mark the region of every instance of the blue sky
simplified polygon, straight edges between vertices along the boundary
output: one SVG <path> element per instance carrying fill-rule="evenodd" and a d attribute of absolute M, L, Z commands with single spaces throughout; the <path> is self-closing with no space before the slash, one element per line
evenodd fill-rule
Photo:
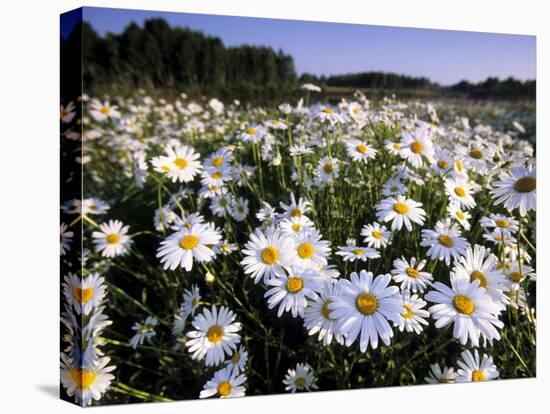
<path fill-rule="evenodd" d="M 417 76 L 424 76 L 444 85 L 455 83 L 463 79 L 476 82 L 491 76 L 505 77 L 512 76 L 523 80 L 536 78 L 536 41 L 534 36 L 403 28 L 395 27 L 236 17 L 167 12 L 95 8 L 84 8 L 84 20 L 91 24 L 100 35 L 110 32 L 119 34 L 132 20 L 140 25 L 148 18 L 162 17 L 172 26 L 186 26 L 212 36 L 220 37 L 227 46 L 246 44 L 270 46 L 276 50 L 280 49 L 293 56 L 297 73 L 307 72 L 317 74 L 336 74 L 366 71 L 385 71 Z"/>

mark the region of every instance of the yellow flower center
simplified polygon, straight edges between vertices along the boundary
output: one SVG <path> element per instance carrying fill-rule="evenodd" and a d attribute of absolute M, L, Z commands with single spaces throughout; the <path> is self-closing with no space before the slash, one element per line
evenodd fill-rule
<path fill-rule="evenodd" d="M 291 212 L 291 217 L 301 217 L 302 215 L 302 213 L 300 209 L 298 208 L 294 208 Z"/>
<path fill-rule="evenodd" d="M 392 146 L 395 150 L 399 150 L 400 149 L 400 145 L 396 143 L 395 142 Z"/>
<path fill-rule="evenodd" d="M 522 280 L 523 276 L 521 272 L 511 272 L 508 276 L 508 277 L 511 281 L 515 283 L 519 283 Z"/>
<path fill-rule="evenodd" d="M 409 208 L 406 203 L 402 202 L 396 202 L 393 207 L 395 212 L 399 213 L 400 214 L 406 214 L 409 212 Z"/>
<path fill-rule="evenodd" d="M 303 282 L 301 278 L 297 277 L 291 277 L 293 278 L 289 278 L 286 284 L 287 291 L 291 293 L 296 293 L 303 289 Z"/>
<path fill-rule="evenodd" d="M 196 235 L 189 234 L 189 235 L 182 236 L 184 237 L 180 240 L 180 247 L 185 250 L 190 250 L 194 248 L 198 245 L 199 241 L 199 239 Z"/>
<path fill-rule="evenodd" d="M 483 381 L 485 380 L 485 376 L 482 371 L 478 370 L 474 370 L 472 374 L 472 381 L 475 382 Z"/>
<path fill-rule="evenodd" d="M 440 235 L 438 239 L 439 243 L 445 247 L 450 248 L 451 248 L 454 246 L 454 242 L 453 240 L 450 236 L 446 235 Z"/>
<path fill-rule="evenodd" d="M 371 234 L 373 238 L 378 239 L 376 240 L 380 240 L 382 237 L 382 232 L 377 230 L 373 230 Z"/>
<path fill-rule="evenodd" d="M 328 174 L 331 174 L 334 170 L 333 164 L 329 162 L 330 163 L 325 164 L 324 168 L 324 172 Z"/>
<path fill-rule="evenodd" d="M 352 253 L 359 256 L 364 254 L 365 253 L 364 250 L 360 249 L 354 249 L 353 248 Z"/>
<path fill-rule="evenodd" d="M 249 128 L 248 127 L 246 131 L 247 133 L 247 134 L 251 135 L 255 135 L 256 133 L 256 128 L 250 127 Z"/>
<path fill-rule="evenodd" d="M 306 379 L 302 377 L 299 377 L 295 379 L 295 384 L 297 388 L 304 388 L 304 387 L 306 384 Z"/>
<path fill-rule="evenodd" d="M 469 154 L 472 158 L 476 159 L 480 159 L 483 158 L 483 152 L 479 149 L 475 148 L 471 150 Z"/>
<path fill-rule="evenodd" d="M 413 311 L 411 307 L 407 305 L 403 305 L 405 312 L 403 313 L 401 313 L 401 315 L 403 318 L 410 319 L 413 315 Z"/>
<path fill-rule="evenodd" d="M 536 180 L 534 177 L 530 176 L 525 176 L 527 177 L 523 177 L 516 181 L 514 185 L 514 190 L 521 193 L 526 193 L 534 191 L 536 188 Z"/>
<path fill-rule="evenodd" d="M 222 176 L 221 172 L 215 171 L 217 172 L 215 172 L 210 176 L 215 179 L 220 179 Z"/>
<path fill-rule="evenodd" d="M 95 382 L 96 376 L 95 372 L 89 371 L 85 369 L 82 370 L 74 368 L 70 370 L 70 374 L 71 378 L 80 390 L 86 390 Z"/>
<path fill-rule="evenodd" d="M 264 263 L 268 265 L 272 265 L 277 262 L 279 256 L 279 252 L 277 248 L 273 246 L 269 246 L 265 248 L 264 248 L 262 252 L 262 259 Z"/>
<path fill-rule="evenodd" d="M 187 167 L 188 165 L 188 161 L 183 158 L 178 157 L 173 161 L 176 166 L 180 169 L 183 169 Z"/>
<path fill-rule="evenodd" d="M 297 251 L 300 258 L 304 259 L 308 259 L 312 257 L 314 253 L 314 248 L 312 244 L 307 242 L 303 243 L 299 246 Z"/>
<path fill-rule="evenodd" d="M 472 300 L 468 297 L 464 295 L 456 295 L 453 299 L 453 305 L 457 311 L 458 312 L 462 314 L 469 315 L 473 314 L 475 310 L 475 306 Z"/>
<path fill-rule="evenodd" d="M 110 111 L 109 107 L 103 106 L 100 110 L 100 112 L 106 115 L 108 115 Z"/>
<path fill-rule="evenodd" d="M 220 198 L 218 203 L 219 203 L 220 206 L 225 207 L 229 204 L 228 203 L 227 199 L 223 198 Z"/>
<path fill-rule="evenodd" d="M 470 281 L 479 280 L 480 284 L 479 283 L 479 287 L 486 288 L 488 287 L 488 282 L 483 272 L 479 271 L 474 271 L 470 276 Z"/>
<path fill-rule="evenodd" d="M 407 275 L 411 278 L 415 278 L 414 279 L 418 278 L 419 274 L 418 270 L 414 269 L 416 268 L 408 267 L 406 270 Z"/>
<path fill-rule="evenodd" d="M 367 146 L 363 144 L 359 144 L 356 149 L 359 153 L 363 154 L 368 152 L 368 148 Z"/>
<path fill-rule="evenodd" d="M 507 220 L 503 219 L 499 219 L 495 221 L 495 223 L 498 227 L 502 228 L 506 228 L 510 227 L 510 222 Z"/>
<path fill-rule="evenodd" d="M 326 114 L 331 114 L 335 112 L 330 108 L 324 108 L 323 107 L 322 112 Z"/>
<path fill-rule="evenodd" d="M 161 170 L 167 173 L 171 171 L 170 167 L 169 167 L 165 165 L 164 165 L 160 167 Z"/>
<path fill-rule="evenodd" d="M 296 223 L 291 226 L 292 230 L 296 232 L 300 231 L 302 226 L 300 225 L 302 224 Z"/>
<path fill-rule="evenodd" d="M 212 164 L 214 167 L 218 167 L 222 165 L 223 163 L 223 158 L 218 156 L 218 157 L 213 158 L 212 163 Z"/>
<path fill-rule="evenodd" d="M 375 313 L 378 308 L 378 302 L 375 296 L 370 293 L 365 292 L 358 295 L 355 302 L 357 310 L 364 315 L 371 315 Z"/>
<path fill-rule="evenodd" d="M 333 302 L 329 299 L 327 299 L 323 304 L 321 309 L 321 313 L 323 317 L 327 320 L 332 320 L 332 318 L 330 318 L 330 313 L 331 311 L 328 306 Z"/>
<path fill-rule="evenodd" d="M 226 397 L 230 395 L 232 388 L 232 386 L 229 381 L 225 380 L 219 383 L 217 388 L 218 394 L 222 397 Z"/>
<path fill-rule="evenodd" d="M 466 194 L 465 190 L 461 187 L 456 187 L 454 190 L 455 194 L 459 197 L 464 197 Z"/>
<path fill-rule="evenodd" d="M 199 303 L 199 299 L 195 298 L 194 298 L 191 303 L 192 308 L 196 308 L 197 307 Z"/>
<path fill-rule="evenodd" d="M 74 296 L 77 300 L 79 302 L 83 304 L 85 304 L 92 299 L 92 298 L 94 294 L 94 289 L 90 288 L 81 289 L 81 288 L 76 287 L 72 289 L 72 291 Z"/>
<path fill-rule="evenodd" d="M 423 146 L 421 142 L 419 141 L 415 141 L 410 144 L 410 148 L 413 153 L 418 154 L 422 152 L 423 148 Z"/>
<path fill-rule="evenodd" d="M 210 327 L 207 333 L 207 339 L 211 342 L 215 344 L 216 344 L 222 340 L 224 334 L 223 330 L 221 326 L 216 324 Z"/>
<path fill-rule="evenodd" d="M 114 233 L 112 234 L 107 235 L 106 240 L 108 244 L 115 244 L 119 242 L 120 238 L 120 237 L 118 234 Z"/>
<path fill-rule="evenodd" d="M 461 160 L 457 160 L 455 164 L 458 171 L 462 171 L 463 169 L 463 165 Z"/>
<path fill-rule="evenodd" d="M 234 364 L 237 364 L 240 360 L 241 355 L 240 354 L 238 351 L 236 351 L 231 358 L 231 362 Z"/>
<path fill-rule="evenodd" d="M 447 161 L 443 160 L 439 160 L 437 163 L 438 167 L 442 169 L 447 169 L 449 166 Z"/>
<path fill-rule="evenodd" d="M 458 210 L 457 212 L 456 210 L 456 215 L 460 220 L 464 220 L 465 218 L 465 216 L 463 212 Z"/>

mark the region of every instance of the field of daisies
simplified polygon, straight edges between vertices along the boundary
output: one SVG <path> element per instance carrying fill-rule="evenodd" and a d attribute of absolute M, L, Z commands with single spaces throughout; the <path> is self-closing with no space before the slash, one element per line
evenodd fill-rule
<path fill-rule="evenodd" d="M 135 402 L 228 397 L 434 383 L 450 384 L 536 376 L 536 187 L 534 110 L 518 104 L 491 102 L 368 100 L 361 92 L 335 103 L 314 101 L 319 87 L 305 84 L 301 100 L 260 108 L 214 99 L 154 99 L 139 90 L 134 97 L 85 97 L 61 105 L 62 156 L 82 168 L 83 196 L 61 200 L 62 324 L 61 380 L 63 397 L 84 406 Z"/>

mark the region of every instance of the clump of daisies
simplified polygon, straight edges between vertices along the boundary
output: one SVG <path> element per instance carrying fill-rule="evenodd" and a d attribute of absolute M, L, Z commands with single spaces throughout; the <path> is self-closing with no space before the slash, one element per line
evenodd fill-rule
<path fill-rule="evenodd" d="M 73 398 L 76 403 L 84 407 L 91 405 L 94 400 L 99 401 L 109 389 L 114 377 L 112 373 L 116 367 L 110 364 L 112 358 L 105 356 L 101 348 L 103 342 L 101 337 L 106 327 L 113 323 L 104 312 L 107 294 L 104 278 L 98 274 L 94 273 L 84 276 L 74 273 L 69 273 L 64 277 L 63 288 L 64 309 L 61 316 L 61 321 L 65 329 L 64 340 L 66 346 L 61 355 L 61 382 L 68 396 Z"/>

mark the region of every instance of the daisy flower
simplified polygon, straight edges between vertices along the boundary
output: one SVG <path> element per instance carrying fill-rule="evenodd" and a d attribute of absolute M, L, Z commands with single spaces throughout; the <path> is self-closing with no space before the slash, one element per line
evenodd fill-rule
<path fill-rule="evenodd" d="M 384 146 L 388 151 L 391 155 L 395 155 L 395 156 L 399 155 L 401 148 L 401 144 L 397 142 L 393 142 L 385 139 Z"/>
<path fill-rule="evenodd" d="M 184 227 L 180 230 L 172 234 L 165 240 L 160 243 L 156 257 L 159 258 L 163 268 L 173 270 L 178 267 L 182 267 L 187 271 L 191 271 L 193 264 L 193 259 L 200 263 L 210 261 L 214 258 L 215 254 L 211 247 L 218 244 L 221 239 L 220 233 L 210 224 L 194 224 L 189 228 Z"/>
<path fill-rule="evenodd" d="M 98 99 L 93 99 L 90 104 L 90 114 L 94 120 L 99 121 L 104 121 L 108 119 L 116 118 L 120 118 L 120 113 L 117 106 L 110 104 L 106 99 L 102 104 Z"/>
<path fill-rule="evenodd" d="M 311 206 L 311 202 L 301 197 L 296 202 L 296 197 L 292 191 L 290 194 L 290 202 L 288 205 L 280 202 L 280 206 L 284 211 L 281 218 L 286 218 L 288 219 L 300 217 L 306 215 L 310 210 Z"/>
<path fill-rule="evenodd" d="M 292 146 L 291 146 L 289 150 L 291 156 L 296 157 L 294 156 L 310 155 L 314 153 L 313 149 L 303 144 L 296 144 Z"/>
<path fill-rule="evenodd" d="M 366 262 L 367 259 L 372 259 L 379 258 L 380 256 L 379 252 L 375 249 L 368 247 L 357 247 L 354 239 L 351 243 L 345 246 L 340 246 L 338 251 L 335 252 L 336 255 L 341 255 L 344 261 L 354 262 L 356 260 Z"/>
<path fill-rule="evenodd" d="M 330 317 L 329 304 L 333 302 L 334 298 L 339 292 L 338 284 L 328 281 L 324 281 L 323 288 L 319 290 L 318 295 L 308 302 L 304 312 L 304 325 L 310 336 L 318 333 L 318 341 L 322 341 L 324 346 L 330 345 L 334 336 L 337 343 L 342 344 L 344 343 L 343 337 L 334 330 L 336 321 Z"/>
<path fill-rule="evenodd" d="M 265 128 L 261 126 L 255 126 L 251 125 L 246 128 L 239 133 L 239 139 L 245 142 L 256 143 L 260 142 L 267 132 Z"/>
<path fill-rule="evenodd" d="M 297 391 L 307 391 L 319 389 L 316 383 L 316 378 L 314 373 L 312 369 L 308 364 L 298 363 L 295 369 L 289 368 L 282 383 L 285 385 L 285 390 L 294 393 Z"/>
<path fill-rule="evenodd" d="M 378 249 L 386 246 L 389 242 L 391 234 L 386 227 L 376 222 L 370 224 L 364 225 L 361 231 L 360 235 L 364 237 L 364 242 L 367 243 L 368 247 L 372 247 Z"/>
<path fill-rule="evenodd" d="M 491 190 L 496 206 L 503 203 L 505 208 L 511 211 L 518 208 L 521 216 L 525 216 L 531 210 L 536 210 L 536 170 L 531 167 L 525 167 L 518 165 L 510 168 L 510 172 L 503 172 L 500 176 L 500 180 L 492 182 L 493 189 Z"/>
<path fill-rule="evenodd" d="M 458 203 L 462 208 L 469 209 L 475 207 L 476 204 L 474 199 L 472 196 L 472 187 L 467 178 L 468 177 L 460 175 L 453 178 L 449 178 L 445 180 L 445 191 L 448 196 L 451 203 Z"/>
<path fill-rule="evenodd" d="M 155 210 L 154 218 L 153 220 L 155 229 L 158 231 L 164 231 L 168 229 L 172 223 L 176 220 L 177 216 L 171 209 L 169 206 L 165 206 Z"/>
<path fill-rule="evenodd" d="M 469 245 L 465 238 L 461 237 L 456 225 L 452 226 L 449 222 L 438 221 L 435 226 L 434 230 L 424 229 L 421 234 L 422 236 L 422 241 L 420 242 L 420 246 L 429 248 L 426 254 L 429 257 L 433 260 L 444 260 L 447 265 L 450 265 L 451 258 L 456 259 L 465 254 L 466 249 Z"/>
<path fill-rule="evenodd" d="M 509 301 L 504 292 L 508 290 L 505 284 L 506 279 L 503 273 L 496 267 L 497 261 L 496 257 L 489 252 L 491 251 L 484 247 L 476 244 L 473 248 L 469 246 L 464 255 L 456 261 L 452 272 L 458 277 L 462 277 L 471 281 L 475 280 L 479 280 L 479 287 L 485 289 L 486 292 L 503 310 Z"/>
<path fill-rule="evenodd" d="M 233 198 L 231 201 L 230 208 L 229 210 L 231 215 L 236 221 L 241 222 L 245 220 L 248 214 L 249 210 L 248 205 L 249 203 L 247 199 L 241 197 L 237 198 Z"/>
<path fill-rule="evenodd" d="M 401 137 L 399 155 L 414 167 L 419 168 L 423 166 L 423 156 L 429 160 L 433 159 L 434 151 L 433 146 L 429 134 L 429 128 L 421 127 L 413 131 L 402 133 Z"/>
<path fill-rule="evenodd" d="M 292 217 L 289 219 L 285 219 L 279 224 L 281 229 L 281 233 L 286 236 L 290 236 L 305 230 L 308 231 L 314 227 L 314 223 L 307 217 L 302 215 L 303 216 Z"/>
<path fill-rule="evenodd" d="M 233 202 L 233 196 L 224 189 L 220 194 L 214 196 L 211 201 L 210 205 L 210 209 L 213 214 L 218 217 L 224 217 L 229 214 L 230 214 L 231 210 L 231 206 Z"/>
<path fill-rule="evenodd" d="M 119 256 L 127 253 L 132 242 L 131 238 L 127 234 L 130 226 L 124 226 L 122 222 L 118 220 L 109 220 L 109 222 L 100 224 L 99 227 L 100 231 L 94 231 L 92 234 L 94 244 L 97 252 L 101 252 L 103 257 L 109 258 Z"/>
<path fill-rule="evenodd" d="M 453 367 L 444 367 L 442 370 L 438 363 L 434 363 L 436 364 L 431 365 L 429 375 L 425 379 L 426 383 L 435 384 L 445 384 L 454 383 L 457 375 Z"/>
<path fill-rule="evenodd" d="M 469 349 L 461 353 L 462 359 L 456 362 L 459 367 L 457 372 L 456 383 L 474 382 L 485 381 L 496 379 L 499 377 L 499 372 L 496 366 L 493 362 L 493 358 L 484 354 L 481 360 L 477 349 L 475 350 L 473 355 Z"/>
<path fill-rule="evenodd" d="M 311 83 L 306 83 L 302 85 L 301 84 L 300 89 L 305 90 L 309 92 L 321 92 L 321 87 Z"/>
<path fill-rule="evenodd" d="M 427 286 L 431 285 L 433 278 L 431 274 L 421 270 L 423 270 L 426 264 L 426 260 L 422 260 L 417 265 L 417 261 L 414 257 L 410 259 L 410 264 L 403 256 L 402 258 L 394 260 L 392 272 L 394 283 L 401 283 L 400 288 L 410 290 L 414 293 L 418 292 L 422 293 Z"/>
<path fill-rule="evenodd" d="M 229 360 L 225 362 L 227 367 L 236 372 L 244 372 L 248 359 L 248 353 L 241 344 L 238 349 L 232 355 Z"/>
<path fill-rule="evenodd" d="M 221 364 L 227 355 L 231 355 L 236 349 L 241 339 L 238 333 L 241 329 L 241 324 L 235 321 L 236 315 L 231 311 L 222 305 L 219 310 L 215 305 L 210 309 L 204 309 L 202 313 L 196 316 L 192 322 L 192 326 L 196 329 L 187 333 L 188 340 L 186 345 L 194 360 L 205 360 L 206 367 Z"/>
<path fill-rule="evenodd" d="M 312 228 L 293 235 L 292 240 L 294 241 L 293 248 L 294 256 L 293 261 L 297 266 L 305 268 L 308 267 L 323 266 L 327 264 L 327 258 L 330 254 L 330 249 L 329 242 L 325 240 L 322 240 L 322 234 L 316 229 Z"/>
<path fill-rule="evenodd" d="M 218 395 L 221 398 L 228 398 L 241 397 L 245 395 L 245 388 L 243 385 L 247 379 L 244 374 L 240 374 L 236 371 L 227 367 L 214 373 L 214 376 L 204 385 L 203 389 L 200 393 L 199 398 L 207 398 Z"/>
<path fill-rule="evenodd" d="M 329 107 L 321 107 L 321 108 L 318 113 L 317 116 L 320 121 L 324 123 L 326 122 L 333 126 L 339 123 L 343 123 L 344 121 L 343 117 L 339 114 L 333 109 Z"/>
<path fill-rule="evenodd" d="M 411 295 L 409 290 L 405 289 L 401 293 L 402 302 L 404 311 L 400 314 L 400 318 L 398 322 L 394 322 L 394 325 L 399 328 L 400 331 L 413 332 L 420 334 L 423 330 L 423 325 L 427 327 L 428 323 L 425 318 L 429 317 L 430 313 L 423 308 L 428 304 L 416 294 Z"/>
<path fill-rule="evenodd" d="M 510 216 L 499 214 L 491 214 L 482 218 L 480 222 L 482 226 L 486 229 L 491 230 L 497 230 L 503 233 L 515 233 L 518 229 L 519 221 Z"/>
<path fill-rule="evenodd" d="M 169 171 L 166 172 L 169 178 L 174 182 L 189 182 L 193 180 L 194 176 L 200 172 L 202 167 L 198 160 L 200 156 L 192 147 L 179 145 L 175 147 L 167 147 L 166 149 L 167 157 L 170 163 L 169 166 Z"/>
<path fill-rule="evenodd" d="M 487 340 L 500 339 L 500 334 L 496 328 L 503 328 L 503 324 L 498 318 L 501 309 L 484 290 L 479 288 L 479 280 L 472 281 L 450 274 L 451 288 L 439 282 L 432 284 L 435 290 L 428 292 L 425 299 L 436 304 L 430 307 L 429 311 L 435 320 L 435 327 L 440 329 L 452 323 L 454 324 L 453 336 L 458 339 L 462 345 L 466 345 L 469 339 L 473 346 L 479 346 L 479 337 L 481 333 Z"/>
<path fill-rule="evenodd" d="M 73 120 L 76 115 L 76 108 L 74 104 L 74 102 L 70 101 L 65 107 L 62 103 L 60 106 L 60 118 L 63 123 L 69 123 Z"/>
<path fill-rule="evenodd" d="M 288 274 L 283 273 L 266 281 L 267 286 L 271 287 L 263 296 L 268 299 L 268 308 L 272 310 L 275 306 L 279 305 L 277 316 L 281 317 L 284 312 L 290 312 L 295 319 L 298 315 L 302 316 L 307 303 L 307 298 L 313 299 L 317 296 L 315 291 L 320 289 L 316 280 L 320 277 L 316 270 L 309 268 L 288 267 L 286 270 Z"/>
<path fill-rule="evenodd" d="M 404 195 L 399 195 L 396 197 L 390 197 L 383 200 L 376 206 L 376 213 L 378 220 L 385 222 L 392 221 L 391 229 L 400 231 L 404 224 L 408 231 L 412 231 L 412 222 L 423 226 L 426 212 L 421 208 L 422 204 L 410 199 L 407 199 Z"/>
<path fill-rule="evenodd" d="M 471 218 L 471 214 L 467 211 L 462 210 L 459 203 L 451 202 L 447 207 L 447 213 L 450 218 L 458 222 L 460 226 L 464 228 L 465 231 L 470 230 L 471 226 L 469 222 Z"/>
<path fill-rule="evenodd" d="M 398 322 L 403 309 L 399 289 L 395 286 L 388 286 L 391 280 L 390 274 L 380 275 L 373 279 L 373 273 L 362 270 L 359 275 L 354 272 L 350 274 L 351 280 L 341 279 L 338 283 L 340 287 L 340 292 L 328 306 L 330 312 L 329 316 L 337 320 L 335 330 L 345 336 L 345 345 L 349 347 L 359 338 L 361 352 L 365 352 L 370 344 L 373 349 L 377 349 L 379 337 L 385 345 L 390 345 L 390 340 L 393 336 L 393 331 L 388 321 Z"/>
<path fill-rule="evenodd" d="M 337 159 L 326 156 L 319 160 L 316 170 L 317 176 L 321 182 L 326 182 L 331 181 L 337 178 L 339 173 L 339 165 L 340 161 Z"/>
<path fill-rule="evenodd" d="M 104 278 L 97 273 L 93 273 L 84 277 L 71 273 L 70 273 L 64 277 L 63 289 L 66 300 L 75 310 L 79 314 L 88 315 L 93 309 L 98 307 L 102 302 L 106 294 L 104 282 Z"/>
<path fill-rule="evenodd" d="M 155 328 L 158 324 L 158 318 L 152 316 L 148 316 L 143 323 L 136 322 L 131 328 L 136 332 L 134 336 L 129 340 L 129 344 L 132 348 L 136 349 L 138 345 L 142 345 L 146 340 L 151 343 L 151 339 L 156 335 Z"/>
<path fill-rule="evenodd" d="M 64 256 L 66 253 L 70 251 L 72 241 L 74 234 L 75 233 L 71 231 L 67 231 L 68 227 L 68 225 L 64 223 L 61 223 L 60 228 L 60 256 Z"/>
<path fill-rule="evenodd" d="M 204 164 L 204 168 L 208 170 L 219 170 L 224 169 L 231 166 L 231 164 L 233 157 L 232 152 L 226 147 L 222 147 L 205 159 Z"/>
<path fill-rule="evenodd" d="M 352 139 L 346 143 L 346 151 L 349 157 L 354 161 L 358 161 L 366 163 L 370 159 L 374 158 L 377 152 L 372 146 L 370 146 L 364 142 L 356 139 Z"/>
<path fill-rule="evenodd" d="M 503 270 L 505 277 L 505 285 L 510 291 L 514 292 L 520 289 L 522 283 L 526 277 L 534 278 L 533 268 L 523 263 L 520 266 L 519 262 L 513 262 L 515 263 L 509 264 L 503 268 Z"/>
<path fill-rule="evenodd" d="M 273 207 L 268 203 L 264 201 L 262 204 L 262 208 L 260 208 L 256 214 L 256 218 L 262 223 L 264 223 L 269 226 L 275 224 L 277 220 L 277 213 L 274 207 Z"/>
<path fill-rule="evenodd" d="M 384 184 L 382 188 L 382 194 L 387 197 L 399 195 L 406 195 L 407 189 L 401 181 L 399 177 L 396 178 L 391 178 L 387 180 Z"/>
<path fill-rule="evenodd" d="M 93 367 L 83 368 L 78 364 L 74 364 L 66 354 L 62 352 L 61 357 L 61 382 L 69 397 L 74 397 L 79 405 L 85 407 L 91 405 L 93 400 L 99 400 L 111 385 L 111 381 L 116 377 L 110 373 L 117 367 L 108 365 L 110 361 L 110 357 L 102 357 L 97 360 Z"/>
<path fill-rule="evenodd" d="M 193 284 L 190 289 L 185 290 L 182 296 L 183 300 L 181 304 L 180 308 L 183 314 L 187 316 L 192 316 L 200 305 L 201 296 L 200 291 L 198 285 Z"/>
<path fill-rule="evenodd" d="M 436 149 L 434 156 L 434 161 L 432 165 L 432 168 L 435 173 L 439 175 L 443 175 L 447 173 L 453 169 L 454 161 L 452 154 L 448 150 L 444 149 Z"/>
<path fill-rule="evenodd" d="M 249 240 L 245 245 L 242 251 L 244 257 L 241 263 L 244 267 L 244 272 L 252 278 L 256 284 L 263 278 L 264 283 L 275 276 L 284 275 L 283 266 L 289 265 L 293 259 L 294 251 L 292 239 L 281 236 L 280 231 L 274 227 L 270 227 L 264 232 L 257 228 L 250 236 Z"/>

